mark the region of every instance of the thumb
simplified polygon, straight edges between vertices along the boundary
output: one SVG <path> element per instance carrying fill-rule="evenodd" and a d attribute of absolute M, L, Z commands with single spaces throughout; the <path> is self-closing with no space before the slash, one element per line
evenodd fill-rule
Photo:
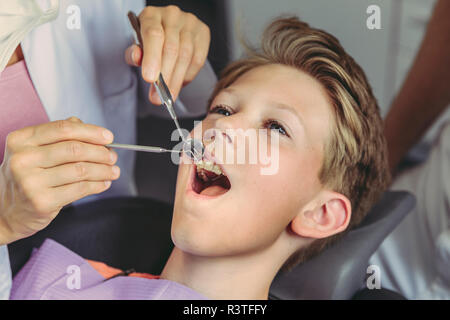
<path fill-rule="evenodd" d="M 80 119 L 74 116 L 71 117 L 66 120 L 73 122 L 78 123 L 83 123 Z"/>
<path fill-rule="evenodd" d="M 132 45 L 126 49 L 125 54 L 125 60 L 128 65 L 137 67 L 142 65 L 142 51 L 140 47 L 135 44 Z"/>

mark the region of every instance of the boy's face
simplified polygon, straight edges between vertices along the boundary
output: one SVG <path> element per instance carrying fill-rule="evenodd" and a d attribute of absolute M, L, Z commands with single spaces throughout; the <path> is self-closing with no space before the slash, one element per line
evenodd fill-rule
<path fill-rule="evenodd" d="M 314 198 L 322 188 L 318 175 L 324 156 L 324 146 L 329 136 L 332 120 L 331 107 L 325 91 L 318 82 L 307 74 L 290 67 L 279 65 L 268 65 L 253 69 L 242 76 L 229 87 L 218 94 L 209 109 L 209 113 L 202 123 L 202 130 L 212 132 L 204 142 L 222 140 L 224 144 L 239 149 L 236 138 L 226 134 L 227 130 L 267 129 L 268 143 L 271 135 L 278 135 L 278 171 L 270 175 L 262 175 L 260 170 L 263 164 L 250 164 L 247 156 L 245 164 L 222 164 L 222 169 L 231 184 L 229 189 L 218 186 L 203 190 L 196 174 L 196 166 L 192 163 L 180 164 L 177 183 L 172 230 L 172 238 L 176 246 L 186 252 L 203 256 L 227 256 L 252 253 L 271 246 L 283 232 L 288 232 L 290 223 Z M 249 154 L 248 145 L 244 147 Z"/>

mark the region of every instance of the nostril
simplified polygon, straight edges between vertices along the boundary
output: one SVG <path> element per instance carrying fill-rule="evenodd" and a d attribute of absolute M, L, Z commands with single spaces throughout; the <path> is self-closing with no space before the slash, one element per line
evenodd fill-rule
<path fill-rule="evenodd" d="M 223 137 L 227 140 L 228 143 L 232 143 L 232 139 L 231 138 L 226 132 L 222 132 Z"/>
<path fill-rule="evenodd" d="M 209 129 L 204 132 L 204 142 L 208 142 L 206 143 L 213 142 L 215 139 L 216 133 L 216 129 Z"/>
<path fill-rule="evenodd" d="M 204 136 L 204 141 L 208 143 L 209 142 L 213 142 L 217 139 L 215 138 L 221 135 L 224 140 L 228 143 L 232 143 L 232 140 L 230 136 L 226 131 L 218 129 L 209 129 L 205 131 Z"/>

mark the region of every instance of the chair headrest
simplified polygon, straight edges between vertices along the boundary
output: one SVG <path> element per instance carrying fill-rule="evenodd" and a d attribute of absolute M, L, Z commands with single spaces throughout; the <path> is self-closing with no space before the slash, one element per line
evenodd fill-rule
<path fill-rule="evenodd" d="M 289 272 L 279 273 L 272 284 L 269 297 L 273 299 L 349 299 L 361 288 L 366 275 L 369 258 L 387 236 L 415 206 L 415 197 L 408 192 L 386 191 L 380 200 L 371 210 L 360 225 L 346 234 L 343 238 L 317 256 L 295 267 Z"/>

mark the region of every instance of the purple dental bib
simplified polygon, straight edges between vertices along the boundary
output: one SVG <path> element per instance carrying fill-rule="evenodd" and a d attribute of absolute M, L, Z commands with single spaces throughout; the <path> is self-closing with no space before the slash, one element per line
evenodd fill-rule
<path fill-rule="evenodd" d="M 150 279 L 122 276 L 106 280 L 83 258 L 51 239 L 47 239 L 40 248 L 34 251 L 30 259 L 14 278 L 10 298 L 12 300 L 137 300 L 203 300 L 207 298 L 187 287 L 172 281 L 161 279 Z"/>

